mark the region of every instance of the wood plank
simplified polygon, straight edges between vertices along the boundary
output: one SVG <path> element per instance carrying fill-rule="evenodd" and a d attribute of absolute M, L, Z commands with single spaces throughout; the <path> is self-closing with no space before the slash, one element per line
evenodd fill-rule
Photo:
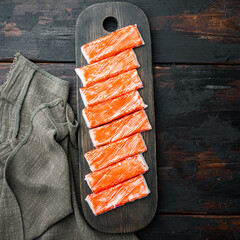
<path fill-rule="evenodd" d="M 240 216 L 227 216 L 221 215 L 217 216 L 211 215 L 157 215 L 154 219 L 149 226 L 141 231 L 137 232 L 136 234 L 140 240 L 150 240 L 154 239 L 169 240 L 191 240 L 195 239 L 200 240 L 236 240 L 240 239 Z"/>
<path fill-rule="evenodd" d="M 208 0 L 182 1 L 181 4 L 176 0 L 151 0 L 147 1 L 143 0 L 130 0 L 129 2 L 133 3 L 142 8 L 149 18 L 151 27 L 153 51 L 153 62 L 158 63 L 166 63 L 170 62 L 181 63 L 187 62 L 202 63 L 240 63 L 240 2 L 237 0 Z M 0 59 L 11 59 L 17 51 L 21 51 L 23 55 L 31 59 L 45 61 L 75 61 L 74 44 L 74 37 L 76 20 L 81 11 L 90 5 L 96 2 L 103 2 L 109 0 L 103 0 L 99 1 L 95 0 L 86 1 L 82 0 L 76 1 L 69 0 L 59 1 L 37 1 L 27 0 L 23 1 L 5 0 L 0 3 Z"/>
<path fill-rule="evenodd" d="M 157 150 L 159 185 L 159 196 L 158 213 L 163 212 L 180 212 L 223 213 L 238 213 L 237 207 L 239 203 L 239 193 L 238 188 L 240 181 L 239 167 L 240 153 L 240 146 L 239 142 L 240 136 L 239 126 L 240 122 L 240 115 L 239 111 L 240 101 L 239 97 L 240 91 L 240 66 L 188 66 L 183 65 L 179 66 L 157 66 L 154 71 L 155 89 L 157 144 Z"/>
<path fill-rule="evenodd" d="M 240 66 L 216 66 L 158 65 L 153 68 L 154 78 L 157 144 L 158 177 L 159 195 L 158 213 L 210 213 L 225 214 L 230 213 L 235 214 L 239 213 L 239 208 L 240 160 L 240 134 L 239 130 L 240 118 L 239 108 L 240 104 Z M 46 70 L 57 76 L 70 81 L 71 85 L 70 102 L 76 114 L 76 96 L 74 64 L 39 64 Z M 11 64 L 1 63 L 0 68 L 0 84 L 5 80 L 5 76 Z"/>
<path fill-rule="evenodd" d="M 152 65 L 151 44 L 149 24 L 146 16 L 141 9 L 131 4 L 125 3 L 112 3 L 102 3 L 94 5 L 84 10 L 79 16 L 76 28 L 76 67 L 81 67 L 86 65 L 86 61 L 79 48 L 84 44 L 109 34 L 100 23 L 110 16 L 114 17 L 118 22 L 118 29 L 133 24 L 137 24 L 142 37 L 145 41 L 145 45 L 134 49 L 140 66 L 137 70 L 141 80 L 143 81 L 144 88 L 139 91 L 141 96 L 148 107 L 145 111 L 152 126 L 152 130 L 141 133 L 148 149 L 143 155 L 149 167 L 148 171 L 144 176 L 151 192 L 146 198 L 140 199 L 98 216 L 94 216 L 85 199 L 91 191 L 88 185 L 84 179 L 86 174 L 90 172 L 89 166 L 83 155 L 94 148 L 89 134 L 89 130 L 82 116 L 82 110 L 85 106 L 78 91 L 78 118 L 80 125 L 78 132 L 80 173 L 80 182 L 81 200 L 84 216 L 91 226 L 100 231 L 111 233 L 134 232 L 146 226 L 152 219 L 156 213 L 157 203 L 157 177 L 156 154 L 155 119 L 154 103 Z M 77 77 L 77 88 L 82 87 L 81 80 Z M 137 214 L 141 211 L 141 215 Z"/>

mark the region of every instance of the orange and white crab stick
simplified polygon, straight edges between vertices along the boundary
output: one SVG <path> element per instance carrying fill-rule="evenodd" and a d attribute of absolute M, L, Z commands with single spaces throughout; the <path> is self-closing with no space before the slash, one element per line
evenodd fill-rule
<path fill-rule="evenodd" d="M 139 67 L 140 66 L 133 50 L 132 49 L 128 49 L 112 57 L 107 58 L 98 62 L 79 68 L 76 68 L 75 70 L 77 74 L 80 78 L 82 82 L 84 87 L 90 86 L 96 83 L 115 76 L 117 75 L 128 71 Z"/>
<path fill-rule="evenodd" d="M 136 111 L 148 107 L 144 103 L 141 97 L 138 92 L 139 91 L 134 91 L 118 97 L 119 98 L 112 99 L 105 102 L 100 103 L 96 105 L 87 107 L 83 109 L 82 113 L 88 128 L 93 128 L 104 124 L 112 121 L 119 118 Z"/>
<path fill-rule="evenodd" d="M 113 209 L 119 206 L 123 205 L 127 203 L 147 196 L 150 192 L 150 191 L 143 176 L 139 175 L 140 176 L 135 177 L 117 185 L 108 189 L 102 191 L 98 193 L 93 193 L 87 196 L 86 199 L 90 207 L 94 214 L 94 215 L 98 215 L 104 213 Z"/>
<path fill-rule="evenodd" d="M 148 169 L 148 167 L 142 155 L 143 154 L 140 154 L 135 156 L 127 158 L 106 168 L 100 170 L 86 175 L 85 178 L 89 186 L 93 192 L 93 193 L 97 193 L 104 190 L 114 186 L 129 179 L 141 174 L 145 173 Z"/>
<path fill-rule="evenodd" d="M 134 134 L 139 132 L 146 131 L 151 129 L 151 126 L 149 122 L 146 114 L 144 110 L 141 110 L 136 112 L 119 119 L 107 124 L 95 128 L 90 130 L 90 136 L 95 147 L 97 147 L 116 141 Z"/>
<path fill-rule="evenodd" d="M 82 46 L 81 49 L 82 53 L 89 64 L 93 63 L 98 61 L 112 56 L 127 49 L 137 47 L 143 44 L 144 44 L 144 42 L 138 30 L 136 25 L 129 25 L 114 32 L 110 34 L 90 42 Z"/>
<path fill-rule="evenodd" d="M 116 76 L 95 84 L 89 87 L 81 88 L 80 87 L 80 91 L 85 107 L 90 106 L 109 100 L 138 89 L 143 87 L 143 85 L 139 77 L 138 73 L 136 69 L 134 69 Z"/>
<path fill-rule="evenodd" d="M 131 156 L 144 152 L 148 149 L 147 148 L 143 139 L 140 133 L 138 133 L 131 136 L 124 138 L 120 140 L 103 146 L 92 150 L 86 153 L 85 154 L 84 156 L 90 167 L 91 171 L 96 171 L 109 166 Z"/>

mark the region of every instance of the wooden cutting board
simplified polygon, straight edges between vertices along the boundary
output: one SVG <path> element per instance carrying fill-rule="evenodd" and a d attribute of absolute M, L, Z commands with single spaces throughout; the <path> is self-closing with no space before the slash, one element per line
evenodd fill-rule
<path fill-rule="evenodd" d="M 142 134 L 147 146 L 148 151 L 143 154 L 149 167 L 149 171 L 144 175 L 151 192 L 147 197 L 125 205 L 98 216 L 94 215 L 85 200 L 86 196 L 92 192 L 84 179 L 86 174 L 90 173 L 90 169 L 84 157 L 84 153 L 94 148 L 89 135 L 89 131 L 82 116 L 82 110 L 84 106 L 78 90 L 78 119 L 80 126 L 78 131 L 80 178 L 80 187 L 82 208 L 86 219 L 91 226 L 100 231 L 110 233 L 123 233 L 136 231 L 141 229 L 150 223 L 155 214 L 157 206 L 157 180 L 155 124 L 154 99 L 154 95 L 152 69 L 152 57 L 150 32 L 148 19 L 142 10 L 133 4 L 120 2 L 109 2 L 94 4 L 82 11 L 78 18 L 76 26 L 76 33 L 75 37 L 76 67 L 88 65 L 82 54 L 80 48 L 83 44 L 99 38 L 106 35 L 115 30 L 132 24 L 137 24 L 139 30 L 145 42 L 145 45 L 134 49 L 141 67 L 137 69 L 143 83 L 144 88 L 139 91 L 144 101 L 149 106 L 146 110 L 150 122 L 152 126 L 152 130 L 148 132 L 143 132 Z M 80 80 L 77 76 L 77 91 L 82 85 Z"/>

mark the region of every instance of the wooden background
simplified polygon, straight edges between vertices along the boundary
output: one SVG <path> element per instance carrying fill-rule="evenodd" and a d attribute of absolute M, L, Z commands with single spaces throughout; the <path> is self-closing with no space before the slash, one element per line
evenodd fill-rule
<path fill-rule="evenodd" d="M 148 227 L 137 233 L 138 238 L 146 240 L 151 239 L 171 240 L 214 239 L 240 239 L 240 57 L 240 0 L 131 0 L 131 2 L 142 8 L 150 20 L 153 47 L 154 77 L 157 141 L 157 150 L 159 193 L 159 200 L 157 214 L 152 222 Z M 12 0 L 0 1 L 0 85 L 6 80 L 6 74 L 9 70 L 10 63 L 16 51 L 20 51 L 24 55 L 35 62 L 51 73 L 71 83 L 70 102 L 76 112 L 75 68 L 74 39 L 75 24 L 77 17 L 82 9 L 91 4 L 100 1 L 68 0 L 51 1 L 33 0 L 18 1 Z"/>

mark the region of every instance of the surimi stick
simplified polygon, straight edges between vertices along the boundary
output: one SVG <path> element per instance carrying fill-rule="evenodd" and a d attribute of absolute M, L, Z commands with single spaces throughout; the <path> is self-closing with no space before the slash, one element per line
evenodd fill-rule
<path fill-rule="evenodd" d="M 98 62 L 80 68 L 76 68 L 75 70 L 82 82 L 84 87 L 92 85 L 96 83 L 115 76 L 119 74 L 123 73 L 136 68 L 140 66 L 138 62 L 135 54 L 133 50 L 132 49 L 128 49 L 123 52 L 119 53 L 119 54 L 112 57 L 107 58 Z"/>
<path fill-rule="evenodd" d="M 144 44 L 144 42 L 138 30 L 136 25 L 129 25 L 114 32 L 108 35 L 95 40 L 90 42 L 86 44 L 81 47 L 81 50 L 84 56 L 88 63 L 93 63 L 98 61 L 112 56 L 127 49 L 137 47 L 143 44 Z"/>
<path fill-rule="evenodd" d="M 89 132 L 93 143 L 95 147 L 98 147 L 109 143 L 114 142 L 123 138 L 139 132 L 146 131 L 151 129 L 151 126 L 144 110 L 141 110 L 136 112 L 119 119 L 107 124 L 95 128 L 90 130 Z"/>
<path fill-rule="evenodd" d="M 117 97 L 127 93 L 138 89 L 143 87 L 143 85 L 138 75 L 138 73 L 136 69 L 134 69 L 116 76 L 95 84 L 89 87 L 81 88 L 79 89 L 84 103 L 85 107 L 90 106 L 109 100 Z"/>
<path fill-rule="evenodd" d="M 143 154 L 140 154 L 135 156 L 127 158 L 124 160 L 114 164 L 108 167 L 95 172 L 93 172 L 85 176 L 85 180 L 86 180 L 93 193 L 97 193 L 120 183 L 136 176 L 145 173 L 148 169 L 148 167 L 142 155 Z"/>
<path fill-rule="evenodd" d="M 138 133 L 129 137 L 122 139 L 118 141 L 92 150 L 86 153 L 85 154 L 84 156 L 90 167 L 91 171 L 96 171 L 109 166 L 126 158 L 146 151 L 147 149 L 144 141 L 140 133 Z"/>
<path fill-rule="evenodd" d="M 87 196 L 86 199 L 90 207 L 94 214 L 94 215 L 98 215 L 104 213 L 117 207 L 144 197 L 148 195 L 150 191 L 143 176 L 139 174 L 139 176 L 133 178 L 126 181 L 115 186 L 100 192 L 96 194 L 93 193 Z"/>
<path fill-rule="evenodd" d="M 112 121 L 126 115 L 141 109 L 143 109 L 147 107 L 144 103 L 142 99 L 137 91 L 135 91 L 126 94 L 114 99 L 109 100 L 105 102 L 92 106 L 83 109 L 83 116 L 85 120 L 88 127 L 89 128 L 93 128 L 104 124 Z"/>

